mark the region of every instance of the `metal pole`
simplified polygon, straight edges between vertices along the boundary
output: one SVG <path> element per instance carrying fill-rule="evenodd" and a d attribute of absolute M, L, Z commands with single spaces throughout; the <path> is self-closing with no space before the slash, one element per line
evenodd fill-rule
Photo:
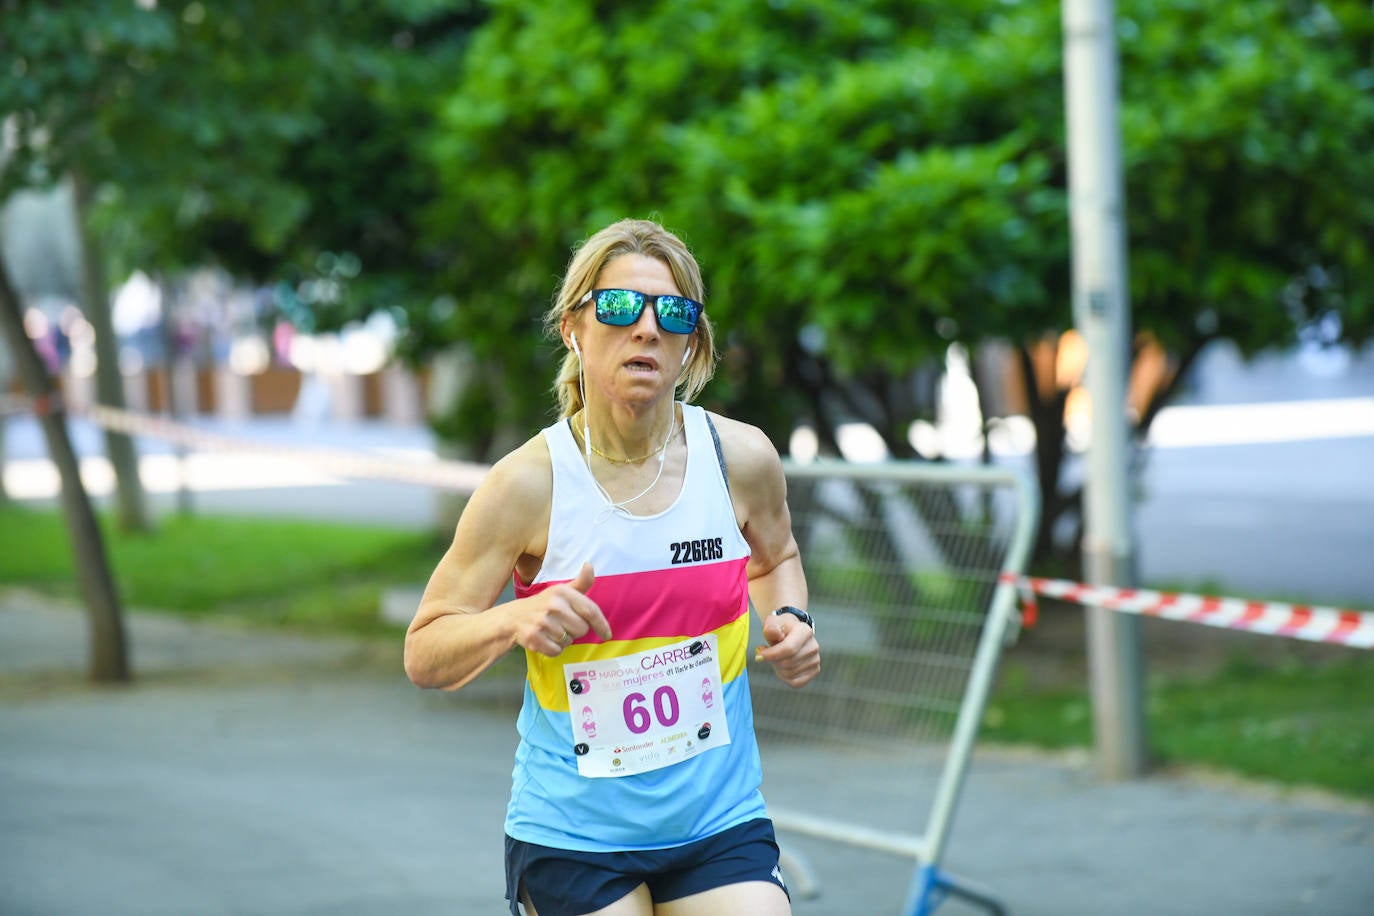
<path fill-rule="evenodd" d="M 1085 486 L 1083 555 L 1086 579 L 1093 584 L 1132 586 L 1136 579 L 1128 484 L 1130 442 L 1125 415 L 1130 325 L 1124 229 L 1124 201 L 1118 116 L 1118 75 L 1113 0 L 1063 0 L 1063 12 L 1070 207 L 1072 239 L 1074 321 L 1087 346 L 1086 384 L 1092 407 L 1092 433 Z M 1143 671 L 1137 618 L 1091 607 L 1087 613 L 1087 644 L 1098 770 L 1105 779 L 1124 779 L 1142 775 L 1147 767 L 1143 693 Z"/>

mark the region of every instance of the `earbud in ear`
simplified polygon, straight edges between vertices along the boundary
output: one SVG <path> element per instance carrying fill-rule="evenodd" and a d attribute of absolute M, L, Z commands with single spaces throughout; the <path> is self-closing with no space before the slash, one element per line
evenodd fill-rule
<path fill-rule="evenodd" d="M 573 351 L 577 355 L 580 361 L 580 351 L 576 339 L 575 332 L 570 333 L 570 338 Z"/>
<path fill-rule="evenodd" d="M 685 367 L 690 358 L 692 353 L 690 346 L 685 352 L 682 361 L 682 366 Z"/>

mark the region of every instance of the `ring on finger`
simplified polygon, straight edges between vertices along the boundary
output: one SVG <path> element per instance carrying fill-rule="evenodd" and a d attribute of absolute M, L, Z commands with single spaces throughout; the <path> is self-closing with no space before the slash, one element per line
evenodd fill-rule
<path fill-rule="evenodd" d="M 569 646 L 573 641 L 571 634 L 564 629 L 558 641 L 560 646 Z"/>

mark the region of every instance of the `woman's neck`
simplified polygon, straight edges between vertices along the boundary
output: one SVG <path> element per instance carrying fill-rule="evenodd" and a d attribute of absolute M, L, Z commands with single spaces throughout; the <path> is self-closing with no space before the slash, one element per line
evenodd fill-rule
<path fill-rule="evenodd" d="M 586 405 L 572 419 L 572 426 L 579 438 L 589 436 L 592 453 L 612 463 L 638 463 L 660 454 L 670 443 L 678 421 L 676 403 L 669 401 L 665 409 L 658 409 L 638 414 L 626 411 L 588 409 Z"/>

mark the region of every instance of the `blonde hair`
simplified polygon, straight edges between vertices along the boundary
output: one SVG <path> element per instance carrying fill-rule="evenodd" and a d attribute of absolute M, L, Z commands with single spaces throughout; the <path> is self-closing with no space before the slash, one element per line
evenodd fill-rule
<path fill-rule="evenodd" d="M 627 254 L 637 254 L 657 259 L 668 267 L 681 294 L 704 303 L 705 293 L 698 264 L 685 244 L 675 235 L 654 221 L 625 219 L 603 228 L 580 245 L 571 258 L 553 305 L 545 316 L 546 328 L 552 336 L 560 339 L 563 319 L 576 310 L 583 296 L 592 289 L 605 266 L 614 259 Z M 683 400 L 689 402 L 701 392 L 714 373 L 717 355 L 710 321 L 703 311 L 689 343 L 693 350 L 687 366 L 677 382 Z M 564 355 L 553 386 L 558 402 L 561 418 L 570 417 L 583 407 L 579 383 L 580 360 L 570 349 Z"/>

